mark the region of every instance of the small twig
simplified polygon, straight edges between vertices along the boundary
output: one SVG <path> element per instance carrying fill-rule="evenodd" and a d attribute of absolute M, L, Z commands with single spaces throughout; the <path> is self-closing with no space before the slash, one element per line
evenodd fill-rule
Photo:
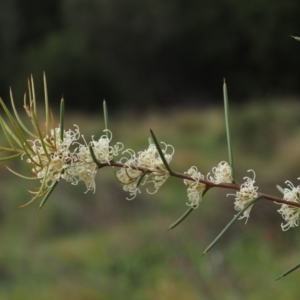
<path fill-rule="evenodd" d="M 153 172 L 159 172 L 159 170 L 149 170 L 149 169 L 137 166 L 129 166 L 117 161 L 110 161 L 110 163 L 103 163 L 98 165 L 98 168 L 109 167 L 107 166 L 111 167 L 132 168 L 138 170 L 144 173 L 148 173 L 149 174 Z M 288 201 L 271 195 L 259 192 L 258 191 L 257 195 L 263 197 L 263 199 L 274 202 L 296 207 L 300 207 L 300 203 Z M 215 184 L 214 182 L 204 179 L 198 179 L 196 180 L 210 187 L 214 187 L 230 189 L 235 190 L 240 190 L 240 185 L 235 184 L 225 183 Z M 196 181 L 194 178 L 188 175 L 176 172 L 173 171 L 173 173 L 169 175 L 171 176 L 192 181 Z"/>

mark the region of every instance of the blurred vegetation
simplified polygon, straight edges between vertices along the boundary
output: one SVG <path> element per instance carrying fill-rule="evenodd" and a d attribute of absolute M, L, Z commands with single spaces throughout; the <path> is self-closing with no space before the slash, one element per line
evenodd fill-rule
<path fill-rule="evenodd" d="M 109 100 L 117 109 L 132 108 L 143 109 L 164 105 L 168 107 L 185 103 L 211 104 L 220 98 L 222 78 L 226 77 L 228 84 L 235 87 L 231 92 L 231 101 L 242 102 L 257 96 L 262 97 L 273 95 L 294 95 L 300 93 L 299 81 L 300 77 L 299 45 L 289 35 L 299 35 L 300 21 L 300 2 L 296 0 L 278 1 L 252 1 L 248 2 L 232 0 L 217 1 L 207 0 L 155 0 L 151 1 L 135 0 L 74 0 L 30 1 L 4 0 L 0 2 L 0 58 L 1 62 L 0 75 L 0 95 L 6 99 L 8 92 L 8 86 L 12 85 L 17 95 L 21 97 L 26 88 L 25 78 L 32 72 L 37 79 L 45 69 L 51 82 L 50 91 L 51 98 L 58 99 L 62 94 L 73 103 L 70 108 L 93 111 L 95 106 L 104 99 Z"/>
<path fill-rule="evenodd" d="M 204 257 L 200 257 L 205 248 L 235 214 L 232 196 L 226 198 L 227 190 L 211 190 L 198 208 L 177 228 L 168 232 L 167 227 L 186 210 L 186 188 L 178 179 L 170 178 L 155 196 L 144 192 L 132 201 L 125 201 L 127 196 L 115 179 L 112 169 L 106 168 L 100 170 L 97 176 L 97 193 L 84 194 L 85 186 L 74 186 L 61 182 L 43 209 L 38 211 L 38 203 L 19 211 L 15 208 L 28 200 L 30 196 L 26 191 L 32 186 L 11 174 L 2 166 L 0 170 L 0 188 L 2 192 L 0 200 L 0 299 L 98 299 L 196 299 L 295 299 L 298 289 L 298 271 L 279 281 L 274 281 L 281 273 L 298 262 L 300 242 L 297 228 L 282 233 L 280 226 L 282 219 L 276 211 L 281 207 L 267 201 L 261 201 L 254 206 L 246 226 L 243 221 L 237 222 L 214 249 Z M 240 182 L 250 168 L 256 170 L 258 190 L 278 195 L 275 184 L 283 185 L 288 178 L 296 185 L 299 174 L 300 123 L 298 102 L 286 99 L 285 102 L 273 102 L 271 107 L 267 104 L 242 106 L 231 109 L 233 146 L 238 178 Z M 177 110 L 140 115 L 118 112 L 110 122 L 115 141 L 122 141 L 126 146 L 138 151 L 146 148 L 150 128 L 154 130 L 159 140 L 172 144 L 176 149 L 171 166 L 177 171 L 184 172 L 193 164 L 206 174 L 222 160 L 227 160 L 227 151 L 223 111 L 219 109 L 207 109 L 198 110 Z M 100 134 L 103 127 L 103 118 L 66 112 L 66 129 L 77 123 L 86 137 Z M 9 165 L 22 172 L 20 161 Z"/>

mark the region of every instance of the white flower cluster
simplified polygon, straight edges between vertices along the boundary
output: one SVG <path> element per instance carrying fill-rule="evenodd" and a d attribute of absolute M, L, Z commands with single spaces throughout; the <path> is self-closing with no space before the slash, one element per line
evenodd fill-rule
<path fill-rule="evenodd" d="M 240 211 L 244 209 L 247 204 L 253 200 L 258 197 L 257 191 L 258 187 L 254 186 L 255 180 L 255 172 L 252 170 L 248 170 L 248 172 L 252 171 L 254 175 L 254 178 L 252 179 L 248 177 L 243 178 L 247 180 L 240 186 L 240 190 L 235 193 L 237 194 L 233 194 L 235 197 L 234 208 L 238 211 Z M 253 205 L 252 205 L 245 210 L 243 214 L 239 219 L 246 218 L 246 224 L 248 219 Z"/>
<path fill-rule="evenodd" d="M 290 206 L 286 204 L 283 204 L 281 208 L 278 211 L 286 222 L 286 224 L 281 223 L 281 227 L 283 231 L 287 231 L 290 227 L 294 227 L 299 225 L 300 213 L 300 208 L 298 207 Z M 300 198 L 299 200 L 300 192 L 300 186 L 295 187 L 290 181 L 286 181 L 286 184 L 291 188 L 285 188 L 284 191 L 284 199 L 288 201 L 293 202 L 300 203 Z"/>
<path fill-rule="evenodd" d="M 27 141 L 31 144 L 28 149 L 26 162 L 30 165 L 33 165 L 32 170 L 34 177 L 40 178 L 46 185 L 46 187 L 50 187 L 57 181 L 63 179 L 75 185 L 80 181 L 84 182 L 88 191 L 92 190 L 95 191 L 95 177 L 98 167 L 92 157 L 87 143 L 81 144 L 78 141 L 81 136 L 78 125 L 74 125 L 75 129 L 73 130 L 64 131 L 62 140 L 61 137 L 60 128 L 50 129 L 50 136 L 47 135 L 42 141 L 38 139 L 34 141 Z M 109 163 L 118 153 L 124 146 L 120 143 L 112 147 L 110 143 L 112 136 L 109 130 L 103 135 L 97 141 L 93 139 L 89 146 L 93 147 L 95 156 L 100 163 Z"/>
<path fill-rule="evenodd" d="M 231 168 L 229 164 L 225 161 L 223 161 L 219 163 L 218 166 L 213 168 L 212 171 L 214 175 L 212 176 L 211 177 L 209 172 L 207 175 L 207 177 L 209 181 L 216 183 L 214 184 L 227 183 L 232 183 L 233 181 L 231 172 Z"/>
<path fill-rule="evenodd" d="M 190 176 L 195 180 L 192 180 L 184 179 L 184 183 L 187 187 L 187 195 L 190 202 L 191 203 L 187 203 L 187 205 L 195 209 L 198 207 L 202 199 L 203 193 L 207 186 L 199 181 L 200 179 L 204 179 L 204 175 L 203 175 L 199 172 L 198 171 L 197 167 L 193 166 L 184 174 L 186 174 Z"/>
<path fill-rule="evenodd" d="M 122 184 L 125 191 L 129 192 L 131 197 L 126 199 L 131 200 L 135 198 L 137 194 L 141 192 L 137 184 L 144 185 L 147 183 L 153 183 L 154 187 L 154 192 L 147 190 L 149 194 L 150 193 L 156 193 L 159 188 L 163 185 L 170 175 L 163 162 L 159 154 L 155 144 L 150 144 L 148 149 L 141 151 L 136 154 L 133 150 L 129 149 L 125 150 L 122 154 L 127 153 L 130 155 L 130 158 L 124 157 L 120 160 L 123 162 L 124 167 L 119 170 L 116 175 L 120 183 Z M 165 147 L 162 151 L 167 163 L 171 162 L 174 152 L 174 148 L 170 145 L 163 143 Z M 169 148 L 171 149 L 171 153 L 167 153 Z M 146 172 L 143 172 L 142 169 L 145 169 Z"/>
<path fill-rule="evenodd" d="M 184 179 L 184 183 L 187 187 L 187 193 L 190 203 L 187 203 L 187 205 L 193 207 L 194 209 L 198 207 L 202 199 L 203 193 L 206 189 L 206 185 L 200 182 L 200 179 L 204 179 L 204 175 L 202 175 L 194 165 L 184 174 L 191 176 L 193 180 Z M 210 176 L 210 173 L 207 174 L 207 179 L 212 182 L 216 184 L 225 183 L 232 183 L 233 181 L 231 174 L 231 169 L 230 165 L 226 162 L 222 161 L 217 166 L 212 169 L 213 176 Z"/>

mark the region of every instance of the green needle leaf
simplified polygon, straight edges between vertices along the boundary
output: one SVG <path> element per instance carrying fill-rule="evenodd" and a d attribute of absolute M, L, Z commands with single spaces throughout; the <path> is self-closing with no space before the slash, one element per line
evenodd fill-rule
<path fill-rule="evenodd" d="M 153 144 L 154 142 L 151 136 L 150 138 L 149 136 L 148 141 L 149 145 Z"/>
<path fill-rule="evenodd" d="M 277 190 L 283 195 L 284 195 L 284 190 L 281 186 L 277 185 L 276 186 Z"/>
<path fill-rule="evenodd" d="M 98 161 L 96 157 L 92 146 L 90 145 L 89 144 L 89 149 L 93 160 L 97 165 L 99 168 L 102 167 L 102 163 Z"/>
<path fill-rule="evenodd" d="M 64 100 L 62 97 L 60 105 L 60 137 L 61 141 L 63 141 L 64 135 Z"/>
<path fill-rule="evenodd" d="M 284 273 L 278 278 L 277 277 L 276 281 L 286 276 L 294 271 L 300 267 L 300 263 L 299 263 L 293 267 L 292 268 L 288 270 Z"/>
<path fill-rule="evenodd" d="M 35 89 L 34 84 L 33 75 L 31 74 L 29 86 L 31 86 L 31 92 L 32 98 L 30 98 L 30 102 L 32 101 L 33 106 L 35 115 L 37 116 L 37 105 L 36 100 Z"/>
<path fill-rule="evenodd" d="M 291 34 L 291 37 L 298 41 L 300 41 L 300 37 L 292 36 Z"/>
<path fill-rule="evenodd" d="M 47 148 L 44 141 L 40 128 L 38 122 L 37 117 L 34 112 L 33 115 L 33 121 L 35 125 L 35 127 L 37 131 L 39 138 L 45 153 L 49 161 L 51 161 L 51 159 L 47 150 Z"/>
<path fill-rule="evenodd" d="M 227 86 L 224 78 L 223 91 L 224 102 L 225 120 L 226 128 L 227 140 L 229 157 L 229 161 L 231 168 L 232 177 L 235 183 L 235 179 L 234 164 L 233 159 L 232 146 L 230 134 L 229 117 L 229 108 L 228 99 Z"/>
<path fill-rule="evenodd" d="M 4 162 L 7 161 L 12 160 L 21 156 L 23 153 L 18 153 L 16 154 L 11 156 L 3 157 L 5 158 L 0 158 L 0 162 Z"/>
<path fill-rule="evenodd" d="M 148 173 L 149 172 L 145 172 L 139 177 L 136 187 L 140 187 L 139 186 L 143 180 L 144 178 Z"/>
<path fill-rule="evenodd" d="M 182 222 L 194 209 L 193 207 L 190 207 L 180 218 L 171 225 L 169 225 L 171 226 L 167 229 L 170 230 L 174 228 Z M 202 199 L 204 196 L 210 188 L 211 187 L 207 187 L 204 191 L 202 195 Z"/>
<path fill-rule="evenodd" d="M 55 188 L 58 183 L 58 181 L 56 181 L 50 188 L 44 197 L 40 204 L 39 209 L 41 209 L 44 205 Z"/>
<path fill-rule="evenodd" d="M 171 225 L 169 226 L 168 230 L 170 230 L 174 228 L 182 222 L 194 209 L 193 207 L 190 207 L 180 218 Z"/>
<path fill-rule="evenodd" d="M 202 255 L 203 256 L 209 252 L 217 243 L 221 238 L 229 229 L 234 223 L 236 221 L 237 221 L 240 216 L 252 205 L 257 201 L 262 198 L 264 197 L 262 196 L 260 196 L 254 199 L 250 202 L 236 215 L 234 217 L 228 224 L 213 241 L 204 251 Z"/>
<path fill-rule="evenodd" d="M 16 122 L 9 110 L 1 98 L 0 99 L 0 103 L 7 116 L 12 124 L 15 126 Z"/>
<path fill-rule="evenodd" d="M 38 191 L 38 192 L 34 193 L 36 194 L 31 200 L 24 204 L 18 207 L 19 208 L 23 208 L 29 205 L 34 202 L 37 198 L 41 196 L 46 192 L 45 188 L 46 184 L 46 180 L 47 176 L 45 175 L 43 179 L 42 183 Z M 46 172 L 47 175 L 48 171 L 49 166 L 48 166 Z M 52 189 L 52 188 L 53 187 L 49 188 Z M 48 195 L 48 192 L 47 193 Z"/>
<path fill-rule="evenodd" d="M 25 132 L 29 134 L 30 136 L 35 137 L 37 137 L 28 129 L 27 128 L 24 124 L 19 116 L 16 108 L 15 105 L 13 97 L 12 91 L 10 88 L 10 93 L 11 105 L 13 109 L 14 113 L 15 116 L 18 122 Z M 24 96 L 24 103 L 26 103 L 26 93 Z"/>
<path fill-rule="evenodd" d="M 18 139 L 24 151 L 30 157 L 29 151 L 31 154 L 35 155 L 35 153 L 31 146 L 28 142 L 28 141 L 24 135 L 15 123 L 13 123 L 17 136 L 17 141 Z"/>
<path fill-rule="evenodd" d="M 106 102 L 104 99 L 103 103 L 103 107 L 104 121 L 105 129 L 108 130 L 108 114 Z"/>
<path fill-rule="evenodd" d="M 160 146 L 152 130 L 150 128 L 150 132 L 153 140 L 155 144 L 159 154 L 164 164 L 168 171 L 169 171 L 170 175 L 174 175 L 177 174 L 173 171 L 171 169 L 165 158 Z"/>
<path fill-rule="evenodd" d="M 106 135 L 108 140 L 109 140 L 108 129 L 109 131 L 108 126 L 108 112 L 107 107 L 105 99 L 103 102 L 103 111 L 104 117 L 105 133 Z M 110 146 L 110 143 L 109 144 Z"/>
<path fill-rule="evenodd" d="M 50 116 L 49 112 L 49 108 L 48 93 L 47 85 L 46 76 L 45 72 L 43 72 L 43 78 L 44 90 L 45 106 L 45 131 L 47 136 L 49 133 L 49 116 Z"/>
<path fill-rule="evenodd" d="M 8 142 L 12 148 L 12 149 L 16 149 L 16 147 L 14 146 L 13 139 L 21 148 L 22 146 L 18 139 L 10 129 L 3 119 L 2 120 L 2 116 L 0 116 L 0 123 L 4 134 Z"/>

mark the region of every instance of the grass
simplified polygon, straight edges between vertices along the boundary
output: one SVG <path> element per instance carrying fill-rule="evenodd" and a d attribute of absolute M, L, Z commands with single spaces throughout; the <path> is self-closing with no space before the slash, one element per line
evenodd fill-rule
<path fill-rule="evenodd" d="M 166 230 L 186 209 L 186 191 L 182 182 L 172 178 L 153 196 L 145 192 L 132 201 L 126 201 L 126 195 L 114 178 L 113 172 L 108 168 L 102 169 L 97 176 L 97 189 L 95 194 L 84 194 L 85 187 L 60 183 L 43 209 L 39 212 L 37 203 L 23 210 L 14 209 L 29 199 L 27 182 L 8 174 L 3 165 L 0 170 L 1 181 L 0 218 L 0 299 L 104 299 L 265 299 L 294 299 L 298 289 L 298 271 L 275 283 L 275 279 L 284 271 L 300 261 L 298 254 L 300 241 L 297 235 L 298 228 L 283 233 L 280 228 L 281 216 L 275 211 L 281 207 L 263 200 L 254 207 L 247 225 L 242 221 L 237 222 L 216 247 L 204 257 L 199 258 L 205 248 L 234 215 L 233 197 L 226 197 L 227 191 L 214 189 L 209 192 L 199 207 L 178 227 L 170 232 Z M 238 107 L 231 109 L 233 147 L 238 178 L 241 182 L 248 169 L 253 168 L 256 172 L 259 190 L 279 195 L 275 187 L 288 179 L 297 184 L 300 141 L 299 104 L 292 102 L 288 105 L 279 103 Z M 159 139 L 173 145 L 176 149 L 172 164 L 176 171 L 184 172 L 193 164 L 206 174 L 222 160 L 228 160 L 223 111 L 218 109 L 196 109 L 142 115 L 126 114 L 112 116 L 110 122 L 115 141 L 122 141 L 126 146 L 138 151 L 146 148 L 150 127 Z M 67 115 L 66 129 L 74 123 L 78 124 L 85 136 L 101 134 L 102 119 L 81 115 L 71 115 Z"/>

